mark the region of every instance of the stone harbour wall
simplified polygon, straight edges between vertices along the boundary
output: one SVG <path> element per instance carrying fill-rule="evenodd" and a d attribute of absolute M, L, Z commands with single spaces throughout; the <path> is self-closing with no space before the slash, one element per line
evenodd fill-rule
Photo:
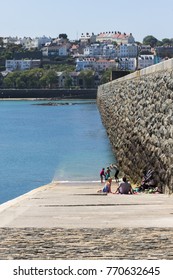
<path fill-rule="evenodd" d="M 152 168 L 155 172 L 158 183 L 158 186 L 162 187 L 163 192 L 168 193 L 173 193 L 173 59 L 171 59 L 150 67 L 149 67 L 103 85 L 99 86 L 97 94 L 97 102 L 103 123 L 105 127 L 111 143 L 113 151 L 120 166 L 120 170 L 124 173 L 134 182 L 140 182 L 144 169 Z"/>

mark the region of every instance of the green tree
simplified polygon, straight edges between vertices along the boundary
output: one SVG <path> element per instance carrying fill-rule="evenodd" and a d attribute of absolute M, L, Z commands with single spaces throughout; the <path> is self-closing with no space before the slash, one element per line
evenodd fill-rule
<path fill-rule="evenodd" d="M 172 43 L 170 39 L 166 38 L 162 39 L 162 44 L 165 45 L 171 45 Z"/>
<path fill-rule="evenodd" d="M 44 75 L 39 79 L 40 83 L 40 87 L 43 88 L 49 87 L 47 85 L 47 79 L 46 75 Z"/>
<path fill-rule="evenodd" d="M 49 70 L 47 74 L 47 81 L 50 89 L 51 88 L 56 87 L 57 81 L 57 75 L 55 71 L 51 70 Z"/>
<path fill-rule="evenodd" d="M 0 37 L 0 47 L 4 48 L 3 47 L 4 43 L 3 42 L 3 37 Z"/>
<path fill-rule="evenodd" d="M 62 33 L 60 35 L 59 33 L 59 38 L 67 39 L 68 36 L 66 35 L 68 34 Z"/>
<path fill-rule="evenodd" d="M 3 77 L 1 73 L 0 74 L 0 87 L 2 87 L 3 83 Z"/>
<path fill-rule="evenodd" d="M 20 73 L 19 71 L 14 71 L 16 72 L 9 73 L 4 79 L 3 84 L 5 88 L 16 88 L 16 79 L 19 77 Z"/>
<path fill-rule="evenodd" d="M 158 40 L 156 44 L 156 46 L 162 46 L 163 44 L 163 42 L 159 40 Z"/>
<path fill-rule="evenodd" d="M 65 71 L 69 73 L 69 72 L 73 72 L 75 69 L 75 65 L 69 65 L 68 63 L 64 63 L 64 64 L 53 65 L 49 68 L 56 71 L 61 72 Z"/>
<path fill-rule="evenodd" d="M 83 79 L 84 83 L 84 87 L 89 88 L 94 88 L 94 72 L 91 70 L 85 70 L 81 71 L 79 76 Z"/>
<path fill-rule="evenodd" d="M 144 37 L 143 42 L 143 44 L 148 45 L 152 46 L 150 47 L 155 47 L 156 45 L 158 40 L 153 36 L 151 35 L 147 35 L 149 36 Z"/>
<path fill-rule="evenodd" d="M 26 84 L 25 83 L 21 78 L 22 77 L 18 77 L 16 80 L 16 88 L 23 89 L 27 88 Z"/>
<path fill-rule="evenodd" d="M 9 50 L 7 50 L 2 53 L 2 58 L 7 59 L 13 59 L 13 53 Z"/>
<path fill-rule="evenodd" d="M 110 80 L 112 69 L 108 69 L 104 71 L 103 71 L 101 76 L 100 83 L 103 84 L 109 82 Z"/>
<path fill-rule="evenodd" d="M 72 78 L 67 74 L 65 78 L 64 83 L 65 88 L 71 88 L 72 86 Z"/>

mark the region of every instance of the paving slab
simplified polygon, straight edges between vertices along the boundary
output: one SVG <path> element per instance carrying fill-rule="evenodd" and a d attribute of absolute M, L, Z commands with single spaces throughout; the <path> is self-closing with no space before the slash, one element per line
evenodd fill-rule
<path fill-rule="evenodd" d="M 15 199 L 0 205 L 0 227 L 17 228 L 24 228 L 28 227 L 39 228 L 109 228 L 121 228 L 126 227 L 130 228 L 143 227 L 154 227 L 173 228 L 173 195 L 157 194 L 137 194 L 133 195 L 101 194 L 96 191 L 104 185 L 98 182 L 86 183 L 75 182 L 67 183 L 53 182 L 37 189 Z M 115 182 L 112 183 L 113 192 L 117 186 Z"/>

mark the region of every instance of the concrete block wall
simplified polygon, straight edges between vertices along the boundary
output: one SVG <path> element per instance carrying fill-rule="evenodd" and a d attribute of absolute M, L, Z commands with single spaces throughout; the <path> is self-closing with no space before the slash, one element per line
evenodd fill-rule
<path fill-rule="evenodd" d="M 103 85 L 99 86 L 97 94 L 97 102 L 103 123 L 107 131 L 112 147 L 114 153 L 120 166 L 121 171 L 127 175 L 133 182 L 140 182 L 142 176 L 143 170 L 151 168 L 155 170 L 157 180 L 159 185 L 165 193 L 173 193 L 173 58 L 162 63 L 149 67 Z"/>

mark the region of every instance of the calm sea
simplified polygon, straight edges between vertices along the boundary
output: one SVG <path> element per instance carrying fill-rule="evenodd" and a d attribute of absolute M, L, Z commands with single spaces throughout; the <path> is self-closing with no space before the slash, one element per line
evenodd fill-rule
<path fill-rule="evenodd" d="M 102 124 L 99 112 L 96 103 L 92 100 L 67 100 L 65 101 L 54 101 L 55 105 L 61 103 L 66 104 L 60 106 L 43 106 L 40 104 L 46 104 L 50 101 L 0 101 L 0 199 L 0 203 L 5 202 L 38 187 L 53 181 L 95 181 L 99 180 L 99 173 L 101 168 L 105 167 L 115 161 L 106 132 Z"/>

